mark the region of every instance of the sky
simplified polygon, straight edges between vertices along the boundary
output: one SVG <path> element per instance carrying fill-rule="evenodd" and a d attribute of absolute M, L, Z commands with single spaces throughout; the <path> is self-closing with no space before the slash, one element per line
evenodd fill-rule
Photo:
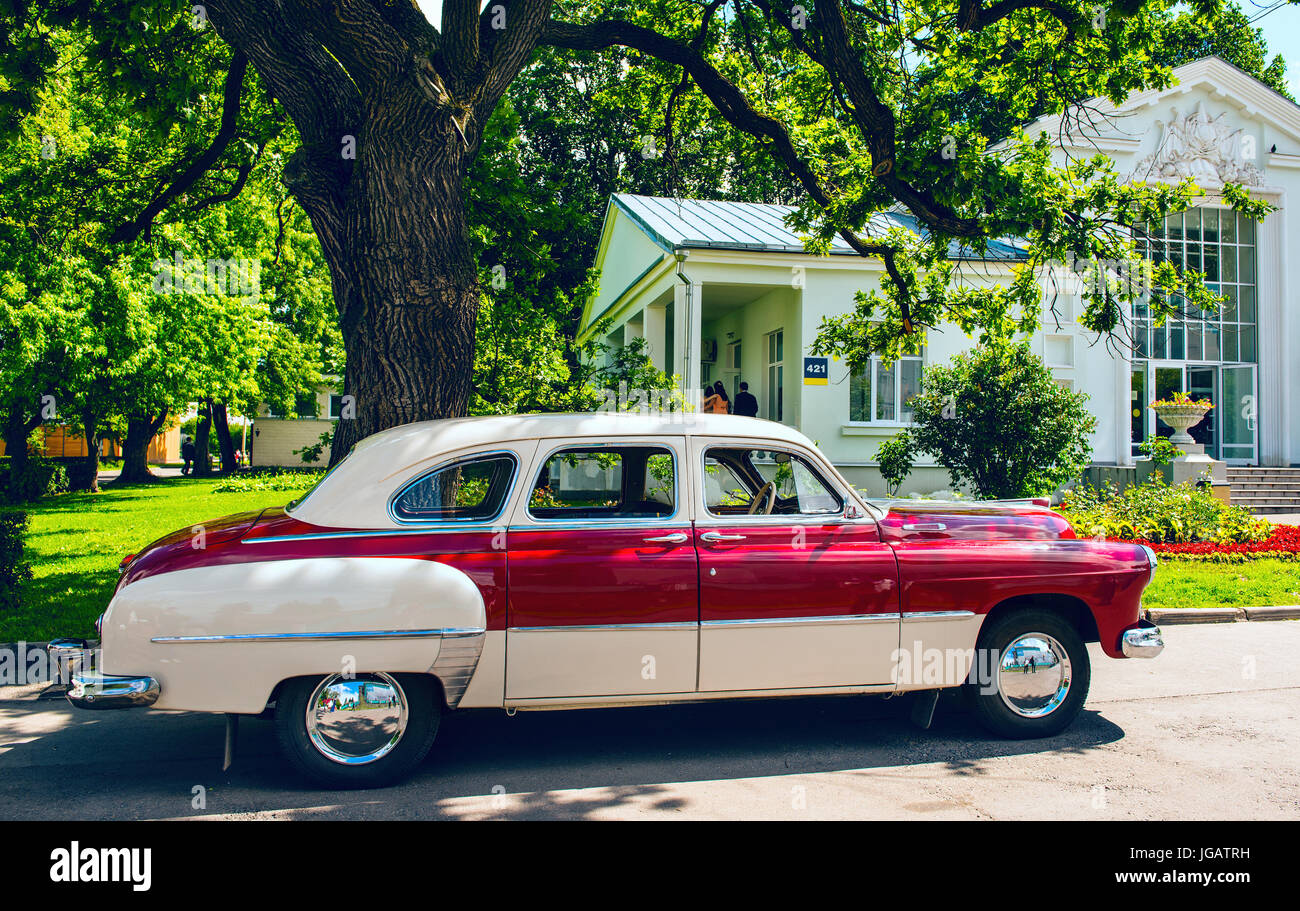
<path fill-rule="evenodd" d="M 1270 57 L 1281 52 L 1288 63 L 1287 78 L 1292 94 L 1300 99 L 1300 5 L 1282 0 L 1236 0 L 1248 17 L 1255 20 L 1254 25 L 1263 30 Z M 442 0 L 416 0 L 428 19 L 436 25 L 440 24 Z M 481 0 L 480 5 L 486 5 L 487 0 Z"/>

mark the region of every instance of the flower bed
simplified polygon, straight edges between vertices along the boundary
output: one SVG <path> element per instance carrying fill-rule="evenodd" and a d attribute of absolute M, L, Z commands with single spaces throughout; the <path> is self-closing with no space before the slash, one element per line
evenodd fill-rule
<path fill-rule="evenodd" d="M 1241 543 L 1190 542 L 1166 543 L 1137 540 L 1132 542 L 1149 546 L 1163 559 L 1221 563 L 1241 563 L 1264 558 L 1271 558 L 1289 561 L 1300 560 L 1300 526 L 1288 525 L 1275 525 L 1268 537 L 1263 540 Z"/>

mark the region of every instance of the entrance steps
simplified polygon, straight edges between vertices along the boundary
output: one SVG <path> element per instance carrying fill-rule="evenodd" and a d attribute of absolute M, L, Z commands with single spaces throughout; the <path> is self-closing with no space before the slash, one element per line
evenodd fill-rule
<path fill-rule="evenodd" d="M 1231 486 L 1231 504 L 1244 506 L 1261 515 L 1286 513 L 1300 513 L 1300 468 L 1245 467 L 1228 466 L 1227 471 L 1228 480 Z"/>

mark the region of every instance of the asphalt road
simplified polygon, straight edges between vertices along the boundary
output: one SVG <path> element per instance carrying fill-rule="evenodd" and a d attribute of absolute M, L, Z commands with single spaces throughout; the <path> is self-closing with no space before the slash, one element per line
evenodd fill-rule
<path fill-rule="evenodd" d="M 1300 819 L 1300 621 L 1169 627 L 1166 653 L 1154 661 L 1110 661 L 1094 648 L 1092 692 L 1083 714 L 1067 733 L 1047 741 L 1015 742 L 989 739 L 959 707 L 942 702 L 931 731 L 911 726 L 905 701 L 865 697 L 720 703 L 685 706 L 505 714 L 496 710 L 448 715 L 430 756 L 413 779 L 391 790 L 324 792 L 304 785 L 280 762 L 268 721 L 244 721 L 238 760 L 227 774 L 219 771 L 224 730 L 221 716 L 156 712 L 77 712 L 60 700 L 36 700 L 37 687 L 0 689 L 0 819 L 274 818 L 894 819 Z"/>

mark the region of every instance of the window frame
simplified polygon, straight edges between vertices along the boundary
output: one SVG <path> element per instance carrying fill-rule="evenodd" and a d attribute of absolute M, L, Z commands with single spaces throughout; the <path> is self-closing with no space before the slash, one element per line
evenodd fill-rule
<path fill-rule="evenodd" d="M 792 444 L 780 441 L 728 440 L 713 438 L 700 438 L 699 455 L 700 478 L 698 502 L 701 510 L 700 520 L 720 526 L 739 522 L 780 525 L 803 524 L 825 524 L 842 520 L 848 507 L 858 502 L 828 474 L 818 458 L 811 453 Z M 704 481 L 709 453 L 714 448 L 775 451 L 780 450 L 800 459 L 813 474 L 839 501 L 839 509 L 833 512 L 758 515 L 738 514 L 715 514 L 710 510 L 707 500 L 707 487 Z"/>
<path fill-rule="evenodd" d="M 533 487 L 529 487 L 519 506 L 518 516 L 527 522 L 530 529 L 548 529 L 603 528 L 633 526 L 661 526 L 678 520 L 682 510 L 682 466 L 686 464 L 683 458 L 685 445 L 675 445 L 667 440 L 658 438 L 621 438 L 614 441 L 570 439 L 548 450 L 539 458 L 534 459 L 529 477 L 534 481 L 551 459 L 568 449 L 593 450 L 604 448 L 623 449 L 638 448 L 663 450 L 672 457 L 674 469 L 673 484 L 673 510 L 669 515 L 653 517 L 630 517 L 618 515 L 597 518 L 585 517 L 539 517 L 531 513 L 531 499 Z"/>
<path fill-rule="evenodd" d="M 391 521 L 400 526 L 427 528 L 434 528 L 442 526 L 494 526 L 507 510 L 512 502 L 520 471 L 521 461 L 518 453 L 507 449 L 500 449 L 460 455 L 444 461 L 420 473 L 412 479 L 401 485 L 389 499 L 387 505 L 387 513 Z M 439 472 L 461 464 L 493 459 L 505 456 L 512 464 L 511 477 L 497 511 L 489 517 L 442 518 L 435 520 L 425 520 L 405 518 L 399 515 L 396 510 L 397 503 L 407 490 Z"/>
<path fill-rule="evenodd" d="M 914 426 L 915 420 L 882 420 L 874 418 L 877 403 L 876 394 L 876 382 L 879 365 L 884 360 L 877 354 L 873 354 L 864 369 L 869 383 L 867 395 L 868 420 L 855 419 L 852 414 L 852 391 L 853 371 L 849 371 L 850 394 L 849 413 L 845 426 L 862 427 L 894 427 L 903 428 Z M 918 355 L 907 355 L 894 359 L 894 403 L 895 413 L 901 413 L 904 404 L 901 400 L 902 371 L 901 366 L 904 361 L 917 361 L 923 373 L 925 363 L 925 348 Z"/>

